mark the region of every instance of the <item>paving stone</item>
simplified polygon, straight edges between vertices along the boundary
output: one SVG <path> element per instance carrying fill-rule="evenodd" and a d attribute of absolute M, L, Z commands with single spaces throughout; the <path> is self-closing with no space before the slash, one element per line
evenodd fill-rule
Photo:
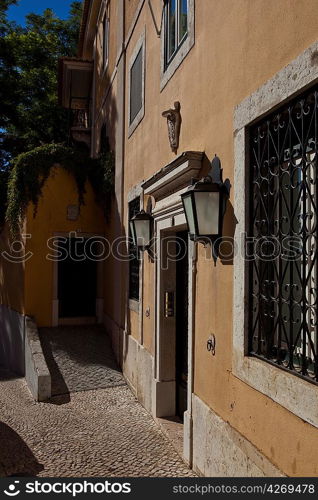
<path fill-rule="evenodd" d="M 40 336 L 46 335 L 47 356 L 51 356 L 51 369 L 55 369 L 55 395 L 48 403 L 35 403 L 23 379 L 17 379 L 7 373 L 0 373 L 0 476 L 18 474 L 48 477 L 96 477 L 101 476 L 118 477 L 122 476 L 147 477 L 182 477 L 195 475 L 185 464 L 152 418 L 136 399 L 127 385 L 115 362 L 108 339 L 102 330 L 87 327 L 81 330 L 75 347 L 71 340 L 75 341 L 77 329 L 44 329 Z M 83 352 L 87 353 L 86 359 Z"/>
<path fill-rule="evenodd" d="M 39 330 L 42 347 L 52 378 L 52 394 L 55 395 L 101 388 L 111 387 L 125 383 L 121 372 L 114 358 L 109 337 L 107 336 L 104 328 L 100 326 L 69 326 L 61 327 L 55 328 L 43 328 Z"/>

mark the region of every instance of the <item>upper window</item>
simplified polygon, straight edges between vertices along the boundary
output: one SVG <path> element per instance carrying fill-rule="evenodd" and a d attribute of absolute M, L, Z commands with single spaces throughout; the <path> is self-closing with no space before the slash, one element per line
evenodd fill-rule
<path fill-rule="evenodd" d="M 130 75 L 130 124 L 132 123 L 138 114 L 142 107 L 142 68 L 143 64 L 142 57 L 142 49 L 141 47 L 135 59 L 131 68 Z"/>
<path fill-rule="evenodd" d="M 145 70 L 144 68 L 145 64 L 144 60 L 145 54 L 145 36 L 143 34 L 136 46 L 130 60 L 129 69 L 129 114 L 128 112 L 129 120 L 129 134 L 130 136 L 142 119 L 144 115 L 144 80 Z"/>
<path fill-rule="evenodd" d="M 108 8 L 107 8 L 103 19 L 102 26 L 102 47 L 103 65 L 103 69 L 107 68 L 108 63 L 109 49 L 109 23 Z"/>
<path fill-rule="evenodd" d="M 317 287 L 318 276 L 317 255 L 317 222 L 318 184 L 317 175 L 318 122 L 318 87 L 306 92 L 250 127 L 250 240 L 253 247 L 249 276 L 250 302 L 249 351 L 251 355 L 256 356 L 313 382 L 318 382 Z"/>
<path fill-rule="evenodd" d="M 188 29 L 188 0 L 167 0 L 165 6 L 165 65 L 167 66 L 176 54 L 178 50 L 187 37 Z"/>
<path fill-rule="evenodd" d="M 195 21 L 194 17 L 195 13 L 195 0 L 164 0 L 164 19 L 163 28 L 161 31 L 161 71 L 160 90 L 162 90 L 185 58 L 194 45 L 195 39 Z"/>

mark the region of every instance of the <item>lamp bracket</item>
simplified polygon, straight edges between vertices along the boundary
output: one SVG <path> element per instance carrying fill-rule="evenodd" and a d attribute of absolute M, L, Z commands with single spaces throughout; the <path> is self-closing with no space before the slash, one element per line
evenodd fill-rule
<path fill-rule="evenodd" d="M 219 157 L 216 154 L 211 162 L 211 168 L 208 177 L 210 177 L 211 181 L 212 182 L 221 185 L 223 184 L 223 174 L 222 176 L 223 171 L 221 167 L 221 162 Z"/>
<path fill-rule="evenodd" d="M 225 193 L 226 197 L 229 197 L 230 191 L 230 186 L 228 181 L 223 182 L 223 170 L 221 167 L 221 162 L 219 157 L 215 153 L 215 155 L 211 162 L 211 166 L 208 175 L 199 180 L 197 179 L 192 179 L 192 185 L 197 186 L 195 185 L 210 184 L 215 184 L 219 186 L 220 192 L 221 190 Z"/>

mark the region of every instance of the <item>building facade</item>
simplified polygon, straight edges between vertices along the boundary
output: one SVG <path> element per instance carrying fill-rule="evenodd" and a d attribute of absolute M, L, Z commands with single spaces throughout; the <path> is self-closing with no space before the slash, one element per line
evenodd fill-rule
<path fill-rule="evenodd" d="M 183 422 L 183 457 L 200 474 L 208 476 L 318 476 L 317 251 L 317 169 L 318 49 L 316 21 L 318 6 L 316 0 L 85 0 L 78 59 L 60 61 L 61 103 L 81 118 L 73 130 L 74 138 L 89 145 L 92 157 L 97 157 L 103 147 L 115 153 L 115 189 L 109 222 L 100 227 L 97 213 L 91 214 L 84 231 L 88 233 L 106 234 L 113 248 L 99 272 L 98 319 L 105 324 L 126 378 L 140 401 L 154 417 L 166 418 L 177 417 Z M 215 154 L 220 161 L 229 196 L 221 223 L 221 231 L 216 254 L 210 244 L 191 239 L 181 197 L 195 179 L 206 177 Z M 153 243 L 147 251 L 137 251 L 131 240 L 130 219 L 142 210 L 151 215 Z M 47 298 L 49 311 L 42 323 L 59 324 L 53 295 Z M 31 304 L 25 312 L 36 315 L 37 304 Z M 54 269 L 47 270 L 54 283 Z"/>
<path fill-rule="evenodd" d="M 183 455 L 199 474 L 215 476 L 292 475 L 317 475 L 317 389 L 316 256 L 316 114 L 318 66 L 318 48 L 315 22 L 318 6 L 315 1 L 184 0 L 85 1 L 79 59 L 93 63 L 90 103 L 92 156 L 97 156 L 105 136 L 116 157 L 116 183 L 109 234 L 113 240 L 130 238 L 129 220 L 142 209 L 152 215 L 154 243 L 149 251 L 139 252 L 139 257 L 128 242 L 129 262 L 115 255 L 105 263 L 104 321 L 126 377 L 144 407 L 156 417 L 180 417 L 184 427 Z M 181 196 L 194 179 L 204 177 L 215 154 L 219 157 L 230 191 L 222 224 L 222 239 L 215 263 L 210 246 L 190 240 Z M 271 257 L 270 243 L 273 239 L 286 250 Z M 180 258 L 176 248 L 182 243 L 184 251 Z M 254 241 L 251 254 L 245 242 Z"/>

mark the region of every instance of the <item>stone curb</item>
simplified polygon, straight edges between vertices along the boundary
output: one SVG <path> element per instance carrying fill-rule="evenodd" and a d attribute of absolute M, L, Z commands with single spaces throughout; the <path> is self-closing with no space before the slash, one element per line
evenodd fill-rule
<path fill-rule="evenodd" d="M 36 401 L 45 401 L 51 398 L 51 378 L 42 349 L 37 327 L 34 321 L 30 317 L 26 317 L 25 322 L 25 376 L 27 384 L 33 396 Z"/>

